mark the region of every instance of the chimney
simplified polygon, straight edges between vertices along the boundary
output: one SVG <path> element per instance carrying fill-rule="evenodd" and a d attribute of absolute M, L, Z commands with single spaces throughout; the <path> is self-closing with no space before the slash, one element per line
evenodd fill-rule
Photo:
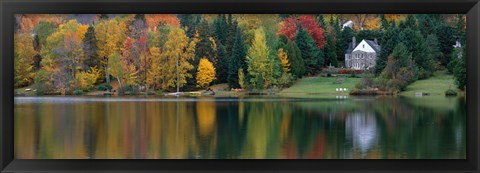
<path fill-rule="evenodd" d="M 374 41 L 378 46 L 378 41 L 376 37 L 374 40 Z"/>
<path fill-rule="evenodd" d="M 356 45 L 356 39 L 354 35 L 352 38 L 352 48 L 355 49 Z"/>

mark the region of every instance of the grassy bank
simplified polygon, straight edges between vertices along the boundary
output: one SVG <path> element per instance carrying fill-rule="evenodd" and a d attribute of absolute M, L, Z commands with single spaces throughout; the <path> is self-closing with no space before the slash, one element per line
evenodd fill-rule
<path fill-rule="evenodd" d="M 445 96 L 445 91 L 449 89 L 451 89 L 455 90 L 458 94 L 461 94 L 460 90 L 456 88 L 454 79 L 453 75 L 446 74 L 446 72 L 442 71 L 438 71 L 431 77 L 427 79 L 421 80 L 416 81 L 408 86 L 407 86 L 406 90 L 400 93 L 401 96 L 412 96 L 414 97 L 416 93 L 420 92 L 427 93 L 431 96 Z"/>
<path fill-rule="evenodd" d="M 340 79 L 336 77 L 307 77 L 299 80 L 295 82 L 293 86 L 282 90 L 278 95 L 285 96 L 324 96 L 328 97 L 335 96 L 347 96 L 352 89 L 354 88 L 355 84 L 359 82 L 362 78 L 344 78 Z M 338 88 L 346 88 L 349 90 L 345 92 L 339 92 L 335 90 Z"/>

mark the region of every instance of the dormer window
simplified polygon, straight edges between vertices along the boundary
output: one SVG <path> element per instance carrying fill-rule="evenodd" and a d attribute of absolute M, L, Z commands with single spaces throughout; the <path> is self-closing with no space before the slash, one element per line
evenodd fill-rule
<path fill-rule="evenodd" d="M 365 45 L 363 43 L 362 47 L 365 48 Z"/>

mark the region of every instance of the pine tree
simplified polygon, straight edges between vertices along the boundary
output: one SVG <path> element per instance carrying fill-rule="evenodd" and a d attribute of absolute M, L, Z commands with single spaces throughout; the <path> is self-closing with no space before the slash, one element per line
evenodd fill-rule
<path fill-rule="evenodd" d="M 225 14 L 219 14 L 215 20 L 214 19 L 213 25 L 214 23 L 215 35 L 215 39 L 223 45 L 225 45 L 226 44 L 226 40 L 228 32 L 229 31 L 228 28 L 227 22 Z"/>
<path fill-rule="evenodd" d="M 337 62 L 343 62 L 345 58 L 346 50 L 348 49 L 348 45 L 352 43 L 352 39 L 354 35 L 353 30 L 349 27 L 345 27 L 340 33 L 340 37 L 337 46 Z"/>
<path fill-rule="evenodd" d="M 323 54 L 318 48 L 315 43 L 315 42 L 312 37 L 309 36 L 307 31 L 303 30 L 301 26 L 298 27 L 298 32 L 295 38 L 295 41 L 297 45 L 301 52 L 302 57 L 305 64 L 307 74 L 311 75 L 315 74 L 318 69 L 322 66 L 323 66 L 324 61 Z"/>
<path fill-rule="evenodd" d="M 440 49 L 442 53 L 442 56 L 440 60 L 441 64 L 446 67 L 449 63 L 451 60 L 451 54 L 453 50 L 453 45 L 455 45 L 455 32 L 454 28 L 445 24 L 444 25 L 437 28 L 437 34 L 440 45 Z"/>
<path fill-rule="evenodd" d="M 100 15 L 99 19 L 102 20 L 108 20 L 109 18 L 108 14 L 100 14 Z"/>
<path fill-rule="evenodd" d="M 227 77 L 228 83 L 230 88 L 239 88 L 238 75 L 238 71 L 241 67 L 243 69 L 247 69 L 246 66 L 245 62 L 246 54 L 246 50 L 243 39 L 241 30 L 238 27 L 237 30 L 236 35 L 232 50 L 232 54 L 229 62 L 228 71 L 228 79 Z"/>
<path fill-rule="evenodd" d="M 388 21 L 386 19 L 384 14 L 381 14 L 380 17 L 380 30 L 385 31 L 389 30 L 390 29 L 390 25 Z"/>
<path fill-rule="evenodd" d="M 292 74 L 297 78 L 301 78 L 305 73 L 305 65 L 300 50 L 294 42 L 288 41 L 288 43 L 286 45 L 286 49 L 285 49 L 288 55 L 288 61 L 289 59 Z"/>
<path fill-rule="evenodd" d="M 338 67 L 337 57 L 336 50 L 336 44 L 335 44 L 333 39 L 331 35 L 327 35 L 326 37 L 327 43 L 325 49 L 325 64 L 328 66 L 332 65 L 330 66 Z"/>
<path fill-rule="evenodd" d="M 84 65 L 85 65 L 84 69 L 90 69 L 90 67 L 94 67 L 100 64 L 100 60 L 97 53 L 98 49 L 97 44 L 97 40 L 95 34 L 95 29 L 93 26 L 89 26 L 88 30 L 87 31 L 83 40 L 83 45 L 84 55 L 86 59 Z"/>
<path fill-rule="evenodd" d="M 462 44 L 466 42 L 466 32 L 465 15 L 463 14 L 458 14 L 456 15 L 455 32 L 456 32 L 455 35 L 456 40 L 461 42 Z"/>
<path fill-rule="evenodd" d="M 222 44 L 218 44 L 217 53 L 218 61 L 216 69 L 217 73 L 217 79 L 219 83 L 223 83 L 227 82 L 228 74 L 228 56 L 224 45 Z"/>
<path fill-rule="evenodd" d="M 436 62 L 440 62 L 441 54 L 442 54 L 440 50 L 439 43 L 439 42 L 436 35 L 434 34 L 429 34 L 427 37 L 426 41 L 430 50 L 431 50 L 432 59 Z"/>
<path fill-rule="evenodd" d="M 381 43 L 382 47 L 379 56 L 377 57 L 375 69 L 374 71 L 377 76 L 382 72 L 386 65 L 388 60 L 388 57 L 392 52 L 395 47 L 398 43 L 398 36 L 399 30 L 398 28 L 394 28 L 389 30 L 388 30 L 386 34 L 384 36 Z M 391 22 L 394 24 L 394 21 Z"/>

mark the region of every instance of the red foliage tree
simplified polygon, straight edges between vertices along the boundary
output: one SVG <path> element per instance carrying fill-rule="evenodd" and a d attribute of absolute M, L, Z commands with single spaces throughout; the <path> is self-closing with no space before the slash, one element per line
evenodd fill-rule
<path fill-rule="evenodd" d="M 324 47 L 326 43 L 324 36 L 324 30 L 317 21 L 316 22 L 315 16 L 309 15 L 303 15 L 301 16 L 294 16 L 287 18 L 284 19 L 281 27 L 278 33 L 277 32 L 277 36 L 281 35 L 285 35 L 289 40 L 293 41 L 298 31 L 297 24 L 299 23 L 302 27 L 303 29 L 307 30 L 310 36 L 315 40 L 317 47 L 321 48 L 325 48 Z"/>

